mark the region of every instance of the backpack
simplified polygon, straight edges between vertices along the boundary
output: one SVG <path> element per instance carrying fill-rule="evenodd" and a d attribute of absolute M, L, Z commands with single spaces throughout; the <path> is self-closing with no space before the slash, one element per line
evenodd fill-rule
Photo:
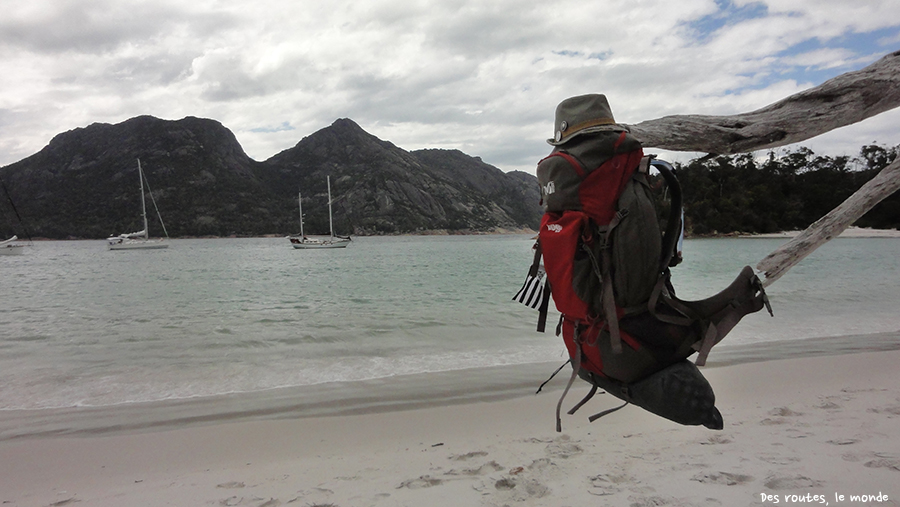
<path fill-rule="evenodd" d="M 557 431 L 561 431 L 560 406 L 577 376 L 593 385 L 587 397 L 568 412 L 572 414 L 600 389 L 622 399 L 626 404 L 588 418 L 592 420 L 631 403 L 678 423 L 720 429 L 724 426 L 711 387 L 695 365 L 703 365 L 710 351 L 744 315 L 760 310 L 767 301 L 760 281 L 748 266 L 725 291 L 705 300 L 690 302 L 678 299 L 670 280 L 670 268 L 681 260 L 679 248 L 682 232 L 681 190 L 671 164 L 644 155 L 640 142 L 624 129 L 608 129 L 579 136 L 559 145 L 536 166 L 544 212 L 527 281 L 515 299 L 539 310 L 538 331 L 544 331 L 550 296 L 561 315 L 555 333 L 562 336 L 574 371 L 557 405 Z M 657 169 L 667 184 L 671 207 L 661 227 L 650 182 L 650 167 Z M 686 360 L 695 352 L 699 354 L 694 364 Z"/>

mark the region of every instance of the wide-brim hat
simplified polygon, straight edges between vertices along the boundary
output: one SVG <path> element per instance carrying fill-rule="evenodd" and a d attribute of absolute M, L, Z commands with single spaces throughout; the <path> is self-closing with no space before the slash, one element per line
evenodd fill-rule
<path fill-rule="evenodd" d="M 616 123 L 605 94 L 589 94 L 568 98 L 561 102 L 556 109 L 554 127 L 554 138 L 547 140 L 548 144 L 555 146 L 562 145 L 576 136 L 583 134 L 606 131 L 628 131 L 629 129 L 623 125 Z"/>

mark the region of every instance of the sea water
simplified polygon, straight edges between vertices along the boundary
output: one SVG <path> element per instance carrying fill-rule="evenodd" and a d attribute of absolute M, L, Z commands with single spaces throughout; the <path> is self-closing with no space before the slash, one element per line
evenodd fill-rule
<path fill-rule="evenodd" d="M 285 238 L 210 239 L 172 240 L 167 250 L 107 251 L 101 241 L 37 241 L 24 256 L 0 257 L 0 412 L 68 407 L 102 407 L 166 400 L 184 400 L 395 377 L 399 375 L 448 372 L 467 369 L 565 361 L 563 341 L 552 332 L 559 314 L 550 314 L 547 333 L 535 332 L 537 312 L 510 300 L 522 284 L 533 254 L 530 235 L 359 237 L 343 250 L 294 250 Z M 900 239 L 839 238 L 821 247 L 768 289 L 775 317 L 763 311 L 746 317 L 716 350 L 769 342 L 833 336 L 896 333 L 900 328 L 897 306 L 900 296 Z M 684 246 L 685 261 L 673 270 L 674 286 L 682 299 L 704 299 L 725 287 L 745 265 L 753 265 L 786 240 L 753 238 L 689 239 Z"/>

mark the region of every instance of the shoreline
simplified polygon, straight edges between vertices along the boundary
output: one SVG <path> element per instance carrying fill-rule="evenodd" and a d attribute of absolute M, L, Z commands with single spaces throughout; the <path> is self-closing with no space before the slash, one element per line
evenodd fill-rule
<path fill-rule="evenodd" d="M 405 233 L 352 235 L 358 237 L 377 237 L 460 236 L 517 235 L 536 235 L 537 231 L 529 229 L 501 229 L 490 231 L 461 231 L 441 229 Z M 782 231 L 774 233 L 743 233 L 737 232 L 729 234 L 687 235 L 685 239 L 732 238 L 792 238 L 797 236 L 803 231 L 795 230 L 793 231 Z M 844 238 L 900 238 L 900 230 L 894 229 L 874 229 L 851 226 L 838 236 Z M 274 239 L 285 238 L 290 235 L 267 234 L 263 235 L 195 236 L 185 236 L 166 238 L 169 239 Z M 63 239 L 54 239 L 42 237 L 29 239 L 36 242 L 45 241 L 105 241 L 106 238 L 79 238 L 71 237 Z"/>
<path fill-rule="evenodd" d="M 589 424 L 587 415 L 619 404 L 607 396 L 597 396 L 576 415 L 563 417 L 563 433 L 554 432 L 553 415 L 559 392 L 448 405 L 438 400 L 431 406 L 409 410 L 326 416 L 235 421 L 148 431 L 0 441 L 0 503 L 14 507 L 80 504 L 97 507 L 131 505 L 328 506 L 592 505 L 669 506 L 770 505 L 761 495 L 827 498 L 832 506 L 852 505 L 849 495 L 873 495 L 869 505 L 900 505 L 900 452 L 898 448 L 900 405 L 900 350 L 748 362 L 704 369 L 726 422 L 722 432 L 678 425 L 631 406 Z M 579 382 L 578 396 L 586 385 Z"/>
<path fill-rule="evenodd" d="M 566 359 L 561 357 L 557 361 L 484 367 L 393 376 L 366 380 L 333 382 L 213 396 L 112 405 L 0 411 L 0 443 L 12 440 L 114 435 L 151 432 L 251 421 L 377 414 L 439 407 L 503 401 L 532 396 L 538 388 Z M 900 331 L 884 333 L 773 341 L 739 345 L 724 343 L 714 347 L 704 372 L 730 366 L 778 360 L 900 350 Z M 569 377 L 565 369 L 543 388 L 542 394 L 561 391 Z"/>
<path fill-rule="evenodd" d="M 875 229 L 850 226 L 841 233 L 837 238 L 900 238 L 900 230 L 894 229 Z M 784 231 L 775 233 L 755 234 L 745 234 L 737 233 L 733 236 L 728 237 L 751 238 L 795 238 L 804 231 Z"/>
<path fill-rule="evenodd" d="M 500 235 L 504 236 L 515 235 L 536 235 L 537 231 L 527 228 L 521 229 L 499 229 L 488 231 L 433 229 L 420 231 L 399 233 L 367 234 L 350 234 L 351 237 L 394 237 L 447 236 L 477 236 Z M 151 239 L 179 240 L 192 239 L 285 239 L 294 234 L 264 234 L 262 235 L 238 235 L 216 236 L 182 236 L 163 238 L 155 237 Z M 36 237 L 24 240 L 20 237 L 18 241 L 42 242 L 47 241 L 106 241 L 107 237 L 101 238 L 84 238 L 71 236 L 66 238 L 58 238 Z M 327 236 L 327 234 L 308 234 L 308 236 Z"/>

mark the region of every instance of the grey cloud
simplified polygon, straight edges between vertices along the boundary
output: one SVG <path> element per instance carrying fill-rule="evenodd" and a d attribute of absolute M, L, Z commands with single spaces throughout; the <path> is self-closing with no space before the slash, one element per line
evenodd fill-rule
<path fill-rule="evenodd" d="M 94 65 L 81 67 L 69 66 L 57 70 L 57 74 L 47 79 L 54 85 L 64 85 L 60 90 L 65 90 L 70 93 L 77 93 L 83 96 L 89 94 L 108 94 L 114 96 L 128 96 L 150 88 L 164 87 L 178 83 L 191 76 L 192 70 L 191 65 L 195 55 L 187 53 L 175 54 L 163 50 L 146 55 L 121 57 L 111 54 L 101 61 L 96 61 Z"/>
<path fill-rule="evenodd" d="M 192 53 L 173 54 L 167 53 L 159 53 L 146 57 L 130 57 L 117 60 L 108 69 L 112 76 L 118 81 L 131 81 L 143 87 L 150 86 L 165 86 L 182 80 L 191 75 L 191 63 L 197 55 Z"/>
<path fill-rule="evenodd" d="M 286 91 L 303 91 L 308 92 L 321 91 L 330 78 L 327 68 L 302 58 L 289 59 L 276 68 L 263 73 L 251 74 L 246 69 L 253 67 L 252 62 L 248 62 L 240 55 L 219 56 L 207 56 L 203 68 L 198 77 L 200 82 L 206 86 L 201 96 L 202 99 L 216 102 L 238 100 L 269 95 Z"/>
<path fill-rule="evenodd" d="M 168 7 L 144 3 L 134 5 L 102 0 L 89 2 L 83 1 L 75 2 L 59 1 L 51 8 L 44 9 L 40 16 L 29 19 L 23 19 L 8 15 L 0 20 L 0 44 L 40 53 L 59 53 L 73 51 L 88 53 L 101 53 L 113 50 L 127 41 L 132 42 L 151 39 L 159 35 L 171 32 L 174 26 L 186 26 L 197 35 L 207 35 L 213 32 L 236 24 L 237 20 L 226 14 L 212 12 L 199 15 Z"/>
<path fill-rule="evenodd" d="M 5 108 L 0 108 L 0 128 L 11 126 L 14 124 L 14 118 L 15 114 L 12 110 Z"/>
<path fill-rule="evenodd" d="M 523 9 L 517 2 L 506 6 L 501 2 L 484 2 L 475 10 L 468 9 L 440 19 L 428 28 L 426 40 L 433 46 L 471 57 L 502 53 L 510 50 L 521 51 L 530 47 L 539 46 L 556 38 L 561 38 L 565 34 L 548 34 L 533 28 L 544 24 L 534 11 L 527 8 Z"/>

